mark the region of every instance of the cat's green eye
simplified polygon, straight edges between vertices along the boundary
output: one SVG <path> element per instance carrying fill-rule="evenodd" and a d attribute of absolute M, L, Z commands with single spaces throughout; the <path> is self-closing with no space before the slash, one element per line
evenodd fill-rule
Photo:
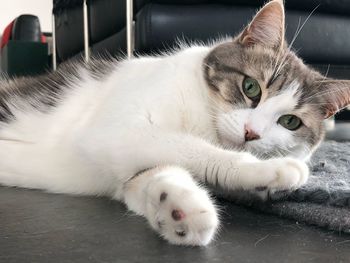
<path fill-rule="evenodd" d="M 246 96 L 252 100 L 256 100 L 260 98 L 261 94 L 261 89 L 259 84 L 258 81 L 252 78 L 248 77 L 246 77 L 243 82 L 242 89 Z"/>
<path fill-rule="evenodd" d="M 277 122 L 281 125 L 287 129 L 292 130 L 292 131 L 297 129 L 301 126 L 302 122 L 297 116 L 288 114 L 289 115 L 284 115 L 279 118 Z"/>

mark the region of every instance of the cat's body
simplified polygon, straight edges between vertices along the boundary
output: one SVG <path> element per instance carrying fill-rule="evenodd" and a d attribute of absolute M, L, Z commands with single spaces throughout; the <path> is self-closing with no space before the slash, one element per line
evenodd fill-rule
<path fill-rule="evenodd" d="M 238 149 L 250 151 L 262 156 L 288 155 L 304 159 L 312 152 L 322 138 L 322 121 L 327 112 L 320 105 L 326 104 L 321 100 L 307 101 L 320 93 L 307 91 L 302 86 L 309 86 L 320 78 L 319 74 L 310 70 L 286 48 L 281 58 L 287 61 L 284 74 L 294 73 L 284 78 L 274 75 L 280 64 L 270 65 L 277 61 L 274 49 L 251 45 L 253 34 L 245 32 L 232 43 L 188 47 L 171 55 L 84 65 L 67 66 L 56 72 L 38 79 L 24 79 L 13 82 L 3 82 L 0 92 L 0 185 L 42 189 L 52 192 L 73 194 L 104 195 L 125 202 L 130 209 L 147 218 L 152 227 L 169 241 L 176 244 L 205 245 L 212 239 L 218 226 L 218 217 L 214 206 L 205 189 L 199 186 L 196 181 L 220 186 L 227 189 L 264 190 L 270 191 L 295 189 L 307 181 L 308 167 L 300 160 L 289 158 L 276 158 L 260 160 L 247 152 L 233 150 Z M 270 2 L 258 15 L 249 30 L 263 18 L 271 22 L 264 12 L 279 12 L 280 17 L 275 16 L 279 24 L 284 22 L 283 6 L 278 0 Z M 274 37 L 282 43 L 282 36 L 276 36 L 276 27 L 266 37 Z M 255 67 L 255 57 L 264 57 L 259 67 Z M 257 86 L 259 98 L 251 96 Z M 247 90 L 242 91 L 241 84 L 242 80 Z M 260 78 L 256 76 L 264 68 Z M 301 121 L 290 113 L 300 116 Z"/>
<path fill-rule="evenodd" d="M 157 154 L 150 156 L 154 142 L 161 133 L 186 134 L 202 138 L 214 143 L 218 143 L 216 133 L 210 117 L 208 90 L 202 88 L 204 81 L 201 62 L 209 51 L 208 47 L 192 47 L 173 56 L 158 58 L 143 58 L 118 62 L 109 61 L 114 72 L 94 80 L 89 69 L 79 64 L 67 66 L 64 70 L 71 68 L 74 74 L 67 72 L 68 79 L 72 78 L 72 82 L 65 84 L 70 87 L 62 87 L 60 92 L 61 102 L 54 106 L 38 103 L 37 108 L 30 105 L 22 106 L 26 109 L 11 110 L 15 117 L 9 124 L 3 123 L 0 130 L 0 138 L 7 139 L 1 141 L 0 160 L 1 173 L 9 174 L 8 183 L 2 178 L 1 182 L 10 185 L 20 185 L 24 187 L 43 188 L 56 192 L 70 192 L 74 193 L 122 195 L 117 187 L 122 185 L 136 173 L 144 169 L 163 164 L 169 164 L 163 153 L 164 162 Z M 73 188 L 71 178 L 100 177 L 102 186 L 93 181 L 89 186 L 87 180 L 79 180 Z M 24 170 L 27 181 L 18 182 L 9 172 L 17 174 Z M 47 180 L 50 176 L 62 181 Z M 98 169 L 93 169 L 96 163 Z M 39 92 L 35 96 L 42 96 Z"/>

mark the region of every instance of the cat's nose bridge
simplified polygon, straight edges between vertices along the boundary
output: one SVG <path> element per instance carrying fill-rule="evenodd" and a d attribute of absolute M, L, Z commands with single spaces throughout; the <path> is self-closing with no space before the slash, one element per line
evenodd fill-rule
<path fill-rule="evenodd" d="M 244 126 L 244 128 L 248 127 L 251 131 L 252 130 L 261 137 L 265 133 L 268 128 L 269 123 L 272 118 L 272 114 L 269 112 L 258 111 L 254 111 L 246 120 L 246 122 Z"/>

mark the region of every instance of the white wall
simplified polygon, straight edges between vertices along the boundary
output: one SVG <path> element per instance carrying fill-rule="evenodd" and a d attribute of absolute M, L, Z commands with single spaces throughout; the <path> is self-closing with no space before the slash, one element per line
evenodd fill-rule
<path fill-rule="evenodd" d="M 51 32 L 51 22 L 52 0 L 0 0 L 1 3 L 0 8 L 0 36 L 4 29 L 13 19 L 22 14 L 32 14 L 38 16 L 40 21 L 42 31 Z"/>

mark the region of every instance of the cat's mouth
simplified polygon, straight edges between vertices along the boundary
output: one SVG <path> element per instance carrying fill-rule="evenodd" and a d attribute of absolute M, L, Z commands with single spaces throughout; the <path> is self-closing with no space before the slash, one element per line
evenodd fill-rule
<path fill-rule="evenodd" d="M 243 139 L 241 140 L 233 138 L 230 138 L 225 136 L 221 136 L 220 139 L 221 144 L 226 148 L 232 148 L 236 150 L 245 150 L 247 147 L 247 142 L 244 140 Z"/>
<path fill-rule="evenodd" d="M 258 140 L 250 141 L 246 141 L 243 139 L 240 140 L 238 139 L 222 136 L 220 139 L 222 146 L 225 148 L 231 149 L 239 151 L 247 151 L 253 154 L 257 154 L 261 157 L 266 158 L 271 158 L 279 155 L 277 150 L 276 154 L 273 150 L 263 149 L 260 144 L 259 146 L 259 142 Z"/>
<path fill-rule="evenodd" d="M 240 151 L 247 151 L 253 153 L 258 153 L 262 155 L 266 154 L 270 156 L 271 154 L 271 149 L 265 149 L 261 144 L 261 140 L 263 139 L 253 140 L 245 140 L 244 135 L 239 135 L 229 136 L 226 134 L 220 134 L 219 132 L 218 137 L 219 141 L 221 145 L 225 148 Z"/>

